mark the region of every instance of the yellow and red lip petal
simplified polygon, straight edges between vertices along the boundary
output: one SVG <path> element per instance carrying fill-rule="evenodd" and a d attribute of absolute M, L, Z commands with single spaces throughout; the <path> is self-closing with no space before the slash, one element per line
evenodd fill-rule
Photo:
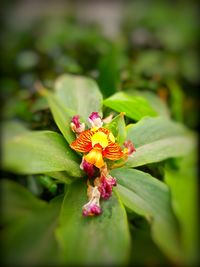
<path fill-rule="evenodd" d="M 92 148 L 92 137 L 95 133 L 100 132 L 101 132 L 107 135 L 110 133 L 110 130 L 109 130 L 105 128 L 101 127 L 102 128 L 93 129 L 95 130 L 90 130 L 90 129 L 83 132 L 82 132 L 76 140 L 70 144 L 70 147 L 75 150 L 79 152 L 85 153 L 91 150 Z"/>
<path fill-rule="evenodd" d="M 117 143 L 110 143 L 103 151 L 103 153 L 102 151 L 103 157 L 104 157 L 111 160 L 117 160 L 125 156 L 124 155 L 124 154 L 120 147 Z"/>
<path fill-rule="evenodd" d="M 79 152 L 85 153 L 86 152 L 90 151 L 92 148 L 92 143 L 91 138 L 94 134 L 96 132 L 89 131 L 91 130 L 87 130 L 83 132 L 82 132 L 76 140 L 70 144 L 70 147 L 75 150 Z"/>
<path fill-rule="evenodd" d="M 103 167 L 105 163 L 103 159 L 102 153 L 102 149 L 100 147 L 96 146 L 88 153 L 88 154 L 84 156 L 84 159 L 91 164 L 97 166 L 95 167 L 99 168 Z"/>

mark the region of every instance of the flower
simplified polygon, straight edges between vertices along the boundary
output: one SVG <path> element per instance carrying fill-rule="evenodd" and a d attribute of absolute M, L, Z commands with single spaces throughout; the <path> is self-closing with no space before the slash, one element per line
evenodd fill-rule
<path fill-rule="evenodd" d="M 113 135 L 110 130 L 109 130 L 105 128 L 102 127 L 98 128 L 94 128 L 87 130 L 86 130 L 80 134 L 76 140 L 70 144 L 70 147 L 75 150 L 79 152 L 85 153 L 89 153 L 84 155 L 84 159 L 89 163 L 92 164 L 98 168 L 99 168 L 103 167 L 105 163 L 103 159 L 104 158 L 106 158 L 110 160 L 117 160 L 123 157 L 124 155 L 123 151 L 122 150 L 119 145 L 115 142 L 115 139 Z"/>
<path fill-rule="evenodd" d="M 76 140 L 71 143 L 70 146 L 72 149 L 78 152 L 84 153 L 81 164 L 80 163 L 80 168 L 85 171 L 89 178 L 87 181 L 88 188 L 87 192 L 89 200 L 82 208 L 82 212 L 83 216 L 92 216 L 101 214 L 102 212 L 100 205 L 100 198 L 107 200 L 111 197 L 112 193 L 113 186 L 117 185 L 116 179 L 110 175 L 107 166 L 106 159 L 117 162 L 117 166 L 124 164 L 124 162 L 135 150 L 133 143 L 129 140 L 124 142 L 124 149 L 122 149 L 116 141 L 112 133 L 109 129 L 103 127 L 103 123 L 109 122 L 112 118 L 111 116 L 104 120 L 99 116 L 98 112 L 92 112 L 88 119 L 91 125 L 90 129 L 85 130 L 85 124 L 80 122 L 79 115 L 73 116 L 71 123 L 71 127 L 72 131 L 76 133 Z M 92 182 L 92 177 L 98 172 L 99 172 L 98 176 L 93 181 L 94 187 L 89 183 Z M 112 164 L 112 168 L 116 165 L 116 164 Z M 123 159 L 120 161 L 117 160 Z"/>
<path fill-rule="evenodd" d="M 83 157 L 81 164 L 80 163 L 80 168 L 86 172 L 90 179 L 94 174 L 94 170 L 95 172 L 94 167 L 91 163 L 87 162 Z"/>
<path fill-rule="evenodd" d="M 94 182 L 94 184 L 98 186 L 98 189 L 100 193 L 102 198 L 104 199 L 108 199 L 110 198 L 112 194 L 112 190 L 113 186 L 116 186 L 117 182 L 116 183 L 116 179 L 109 175 L 109 176 L 105 177 L 107 176 L 101 176 L 100 178 L 96 178 Z"/>
<path fill-rule="evenodd" d="M 103 123 L 102 119 L 101 118 L 98 113 L 99 112 L 92 112 L 89 117 L 88 119 L 90 123 L 92 126 L 93 127 L 102 127 Z"/>
<path fill-rule="evenodd" d="M 75 115 L 75 117 L 74 115 L 71 121 L 71 124 L 70 124 L 72 131 L 78 134 L 79 134 L 85 130 L 85 123 L 80 123 L 80 117 L 79 115 Z"/>
<path fill-rule="evenodd" d="M 82 214 L 85 216 L 91 216 L 98 215 L 102 212 L 99 201 L 100 199 L 100 193 L 97 186 L 93 187 L 90 184 L 88 188 L 89 202 L 84 205 L 82 209 Z"/>
<path fill-rule="evenodd" d="M 112 194 L 112 188 L 117 185 L 116 179 L 110 175 L 109 175 L 106 163 L 102 169 L 101 167 L 101 177 L 94 180 L 94 183 L 97 187 L 98 185 L 98 190 L 99 190 L 103 199 L 109 199 Z"/>
<path fill-rule="evenodd" d="M 125 146 L 124 150 L 124 154 L 125 153 L 129 155 L 131 155 L 135 150 L 136 152 L 136 150 L 132 142 L 130 141 L 132 140 L 126 140 L 124 143 L 124 148 Z"/>

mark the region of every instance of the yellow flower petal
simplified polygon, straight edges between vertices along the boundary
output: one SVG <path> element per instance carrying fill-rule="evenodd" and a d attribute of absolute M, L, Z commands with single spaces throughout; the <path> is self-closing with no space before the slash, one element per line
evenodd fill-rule
<path fill-rule="evenodd" d="M 91 164 L 95 165 L 98 169 L 99 168 L 103 167 L 105 163 L 104 162 L 101 149 L 97 148 L 93 148 L 84 158 L 85 160 Z"/>
<path fill-rule="evenodd" d="M 92 136 L 91 140 L 92 142 L 92 147 L 93 147 L 97 144 L 101 145 L 102 148 L 104 148 L 108 146 L 108 138 L 106 134 L 100 131 L 96 133 Z"/>

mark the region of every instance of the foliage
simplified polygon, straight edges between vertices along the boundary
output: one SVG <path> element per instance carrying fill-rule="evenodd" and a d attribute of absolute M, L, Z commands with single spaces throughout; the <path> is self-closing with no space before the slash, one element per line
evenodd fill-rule
<path fill-rule="evenodd" d="M 166 4 L 151 5 L 148 9 L 136 2 L 128 7 L 122 25 L 123 38 L 113 39 L 105 37 L 98 27 L 87 25 L 82 26 L 77 19 L 61 17 L 53 22 L 47 18 L 35 23 L 29 25 L 28 29 L 20 30 L 9 29 L 3 33 L 4 37 L 9 36 L 13 38 L 13 42 L 5 42 L 3 59 L 5 64 L 1 85 L 5 102 L 3 111 L 2 134 L 2 166 L 4 178 L 0 183 L 2 198 L 2 208 L 1 231 L 3 263 L 7 265 L 33 266 L 48 265 L 123 265 L 128 264 L 148 266 L 153 262 L 158 265 L 195 265 L 198 261 L 198 233 L 197 202 L 196 155 L 197 139 L 195 131 L 197 126 L 195 99 L 195 93 L 191 97 L 185 88 L 189 84 L 193 89 L 198 81 L 195 66 L 194 52 L 196 27 L 194 18 L 188 20 L 191 30 L 185 25 L 184 13 L 189 17 L 187 10 L 183 8 L 176 18 L 176 12 Z M 111 175 L 116 177 L 118 183 L 111 198 L 102 202 L 103 212 L 100 216 L 83 217 L 81 213 L 82 206 L 86 201 L 86 175 L 80 168 L 81 156 L 70 148 L 70 143 L 76 139 L 70 127 L 72 116 L 79 114 L 82 122 L 88 123 L 87 118 L 94 110 L 104 117 L 113 114 L 112 121 L 105 123 L 104 127 L 110 129 L 121 147 L 125 140 L 131 140 L 137 150 L 129 157 L 124 166 L 120 160 L 112 165 Z M 178 19 L 178 24 L 171 27 L 167 21 Z M 128 14 L 133 4 L 134 8 L 135 16 Z M 166 29 L 166 35 L 161 31 L 162 27 Z M 164 10 L 170 11 L 167 17 Z"/>

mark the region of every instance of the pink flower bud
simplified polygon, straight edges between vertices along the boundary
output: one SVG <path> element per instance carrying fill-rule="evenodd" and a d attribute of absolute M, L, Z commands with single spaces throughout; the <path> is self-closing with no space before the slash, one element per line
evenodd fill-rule
<path fill-rule="evenodd" d="M 109 176 L 106 177 L 107 182 L 111 185 L 114 186 L 118 185 L 117 184 L 117 182 L 115 178 L 109 175 Z"/>
<path fill-rule="evenodd" d="M 94 166 L 88 162 L 83 158 L 81 164 L 80 163 L 80 168 L 86 172 L 90 179 L 94 174 L 94 170 L 95 172 L 94 167 Z"/>
<path fill-rule="evenodd" d="M 135 150 L 136 152 L 136 150 L 132 142 L 133 141 L 128 140 L 124 142 L 124 144 L 126 151 L 125 153 L 129 155 L 131 155 Z"/>
<path fill-rule="evenodd" d="M 84 207 L 82 212 L 83 216 L 92 216 L 101 214 L 102 211 L 100 207 L 95 204 L 91 205 L 84 206 Z"/>
<path fill-rule="evenodd" d="M 93 128 L 96 127 L 102 127 L 103 123 L 102 119 L 101 118 L 98 113 L 99 112 L 92 112 L 89 117 L 88 119 L 91 124 Z"/>
<path fill-rule="evenodd" d="M 101 194 L 101 197 L 104 199 L 109 199 L 112 194 L 112 186 L 107 183 L 106 180 L 103 180 L 100 186 L 99 185 L 99 190 Z"/>
<path fill-rule="evenodd" d="M 71 121 L 71 127 L 72 131 L 78 134 L 79 134 L 85 130 L 85 125 L 84 123 L 80 123 L 80 117 L 79 115 L 75 115 L 75 117 L 74 115 Z"/>
<path fill-rule="evenodd" d="M 109 175 L 107 177 L 105 176 L 101 176 L 100 180 L 100 184 L 98 188 L 101 194 L 101 197 L 104 199 L 109 199 L 112 194 L 112 187 L 115 186 L 116 186 L 117 182 L 116 184 L 116 179 Z"/>
<path fill-rule="evenodd" d="M 97 187 L 97 186 L 93 187 L 90 188 L 92 188 L 91 191 L 92 189 L 91 196 L 89 202 L 84 205 L 82 211 L 83 216 L 92 216 L 101 214 L 102 211 L 100 205 L 99 201 L 100 199 L 100 193 Z"/>

